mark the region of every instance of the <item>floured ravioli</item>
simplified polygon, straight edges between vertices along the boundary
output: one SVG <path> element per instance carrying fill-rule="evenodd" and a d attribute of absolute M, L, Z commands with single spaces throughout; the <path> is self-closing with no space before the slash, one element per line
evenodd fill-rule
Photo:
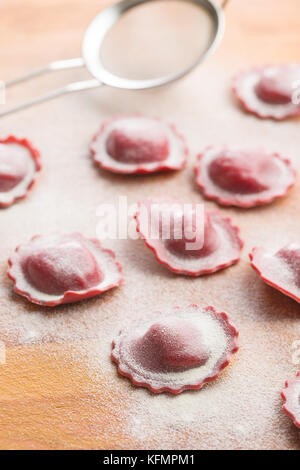
<path fill-rule="evenodd" d="M 14 290 L 19 294 L 24 296 L 33 303 L 49 306 L 53 306 L 64 303 L 74 302 L 95 296 L 120 284 L 122 280 L 120 264 L 116 261 L 114 253 L 110 250 L 104 249 L 97 239 L 89 239 L 76 232 L 71 234 L 56 234 L 45 236 L 35 236 L 27 243 L 19 246 L 9 260 L 8 276 L 14 281 Z"/>
<path fill-rule="evenodd" d="M 94 156 L 94 160 L 100 167 L 113 172 L 125 174 L 146 173 L 150 173 L 165 170 L 178 170 L 182 168 L 186 161 L 188 151 L 184 139 L 177 131 L 173 125 L 167 124 L 160 120 L 146 117 L 141 115 L 133 115 L 129 116 L 119 116 L 104 122 L 99 131 L 95 136 L 91 145 L 91 151 Z"/>
<path fill-rule="evenodd" d="M 229 364 L 231 357 L 238 349 L 237 337 L 238 332 L 224 312 L 219 313 L 212 307 L 203 308 L 197 305 L 191 305 L 185 308 L 177 307 L 161 312 L 157 312 L 147 317 L 134 321 L 123 329 L 113 343 L 112 360 L 117 363 L 119 373 L 130 378 L 135 385 L 145 387 L 156 393 L 165 392 L 177 394 L 189 389 L 199 389 L 207 382 L 216 379 L 224 368 Z"/>

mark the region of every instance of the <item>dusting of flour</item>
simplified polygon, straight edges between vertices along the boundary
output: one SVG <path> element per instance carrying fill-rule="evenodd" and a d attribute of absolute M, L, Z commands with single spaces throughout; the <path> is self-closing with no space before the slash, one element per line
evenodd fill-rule
<path fill-rule="evenodd" d="M 278 151 L 292 160 L 294 166 L 300 170 L 298 150 L 300 146 L 299 122 L 280 123 L 262 122 L 241 113 L 228 98 L 229 83 L 233 70 L 223 71 L 208 63 L 206 67 L 198 69 L 183 81 L 167 89 L 150 91 L 142 95 L 109 89 L 102 94 L 78 94 L 27 112 L 26 119 L 14 118 L 1 122 L 3 134 L 15 133 L 30 137 L 42 153 L 44 169 L 27 199 L 1 212 L 0 231 L 0 339 L 7 347 L 8 362 L 1 370 L 16 376 L 12 386 L 23 385 L 24 404 L 17 422 L 26 412 L 28 402 L 31 398 L 23 373 L 18 368 L 21 358 L 9 361 L 16 349 L 28 356 L 28 375 L 37 364 L 44 368 L 43 354 L 56 362 L 61 376 L 55 376 L 65 387 L 60 397 L 53 395 L 53 403 L 41 411 L 41 420 L 57 414 L 65 441 L 54 444 L 58 449 L 60 445 L 100 448 L 99 439 L 105 436 L 105 448 L 127 448 L 182 449 L 191 448 L 300 449 L 300 432 L 282 411 L 280 392 L 286 379 L 293 376 L 300 366 L 292 361 L 292 343 L 300 338 L 299 304 L 264 284 L 250 266 L 248 254 L 254 246 L 267 245 L 271 252 L 290 242 L 298 242 L 300 194 L 299 187 L 292 188 L 287 197 L 271 205 L 250 211 L 219 209 L 222 215 L 230 217 L 240 228 L 245 244 L 240 262 L 234 266 L 213 275 L 193 279 L 173 274 L 159 264 L 141 240 L 104 241 L 103 246 L 116 250 L 117 258 L 124 267 L 124 285 L 96 298 L 76 304 L 51 309 L 34 305 L 12 292 L 12 284 L 6 276 L 7 260 L 16 246 L 29 240 L 33 235 L 61 231 L 68 232 L 79 231 L 89 238 L 95 236 L 97 206 L 101 203 L 111 203 L 118 194 L 127 195 L 129 205 L 150 196 L 171 195 L 188 202 L 204 201 L 194 184 L 193 168 L 195 154 L 208 145 L 230 143 L 242 146 L 253 134 L 258 145 L 270 151 Z M 121 328 L 138 317 L 176 305 L 185 306 L 193 303 L 203 306 L 214 305 L 217 310 L 227 312 L 240 332 L 240 350 L 218 380 L 195 392 L 186 392 L 174 397 L 166 394 L 154 395 L 146 390 L 133 386 L 128 379 L 119 376 L 110 360 L 111 342 Z M 153 175 L 149 178 L 126 178 L 99 170 L 92 164 L 87 149 L 92 135 L 102 120 L 116 113 L 142 111 L 149 115 L 157 115 L 174 122 L 187 139 L 191 154 L 186 170 L 173 174 Z M 46 368 L 37 374 L 36 383 L 42 396 L 51 394 L 56 385 L 40 377 L 49 378 Z M 11 405 L 5 402 L 1 384 L 0 419 L 6 407 L 5 426 L 9 427 Z M 30 355 L 35 352 L 42 362 L 30 362 Z M 71 388 L 75 394 L 74 401 L 67 403 Z M 208 210 L 216 208 L 215 204 L 206 201 L 205 206 Z M 72 388 L 65 378 L 70 376 L 77 386 Z M 51 345 L 58 345 L 62 353 L 54 353 Z M 29 433 L 28 445 L 33 447 L 32 437 Z M 84 431 L 91 441 L 81 438 Z M 79 432 L 81 442 L 74 440 Z"/>

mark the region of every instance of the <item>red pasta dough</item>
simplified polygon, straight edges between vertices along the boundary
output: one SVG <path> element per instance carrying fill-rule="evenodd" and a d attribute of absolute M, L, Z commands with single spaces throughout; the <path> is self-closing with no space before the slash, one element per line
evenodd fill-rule
<path fill-rule="evenodd" d="M 112 359 L 117 363 L 120 374 L 130 378 L 135 385 L 145 387 L 156 393 L 165 392 L 177 394 L 189 389 L 199 389 L 207 382 L 216 379 L 222 370 L 229 364 L 232 354 L 238 350 L 237 336 L 238 332 L 224 312 L 219 313 L 212 307 L 203 308 L 197 305 L 191 305 L 184 308 L 177 307 L 161 312 L 157 312 L 147 317 L 135 321 L 122 330 L 113 343 Z"/>
<path fill-rule="evenodd" d="M 300 64 L 287 64 L 285 65 L 257 67 L 241 73 L 234 79 L 233 88 L 234 92 L 246 111 L 254 114 L 261 118 L 272 118 L 276 120 L 282 120 L 289 117 L 300 115 Z"/>
<path fill-rule="evenodd" d="M 285 384 L 285 389 L 281 393 L 284 400 L 283 410 L 291 417 L 294 422 L 296 426 L 300 428 L 300 370 L 295 378 L 288 380 Z"/>
<path fill-rule="evenodd" d="M 210 146 L 198 155 L 195 169 L 196 183 L 202 191 L 206 198 L 216 200 L 220 205 L 229 206 L 229 205 L 247 208 L 268 203 L 285 195 L 288 190 L 295 182 L 295 170 L 292 168 L 289 160 L 282 158 L 278 153 L 268 153 L 263 150 L 254 150 L 235 147 L 214 147 Z"/>
<path fill-rule="evenodd" d="M 138 210 L 135 216 L 137 223 L 137 228 L 147 245 L 154 253 L 158 261 L 175 273 L 196 276 L 212 273 L 231 265 L 239 260 L 241 250 L 243 243 L 239 236 L 239 229 L 231 224 L 230 219 L 221 217 L 217 212 L 208 212 L 203 210 L 203 205 L 186 204 L 167 198 L 153 198 L 142 201 L 138 204 Z"/>
<path fill-rule="evenodd" d="M 95 296 L 120 284 L 122 280 L 120 264 L 116 260 L 113 252 L 103 248 L 98 240 L 85 238 L 78 233 L 70 234 L 56 234 L 45 236 L 35 236 L 28 243 L 19 246 L 9 260 L 8 276 L 14 281 L 14 290 L 19 294 L 24 296 L 30 301 L 41 305 L 52 306 L 64 303 L 74 302 Z"/>
<path fill-rule="evenodd" d="M 37 172 L 41 170 L 41 160 L 39 151 L 26 139 L 20 139 L 14 136 L 10 136 L 5 138 L 0 138 L 0 207 L 7 207 L 11 205 L 17 200 L 25 198 L 29 190 L 33 185 Z"/>
<path fill-rule="evenodd" d="M 249 254 L 252 266 L 259 274 L 263 281 L 285 294 L 291 297 L 298 302 L 300 302 L 300 245 L 296 244 L 289 244 L 275 253 L 271 253 L 262 248 L 254 248 L 250 254 Z"/>
<path fill-rule="evenodd" d="M 126 174 L 145 173 L 150 173 L 165 170 L 176 170 L 180 169 L 184 166 L 188 152 L 184 139 L 177 131 L 173 125 L 169 125 L 160 120 L 146 117 L 141 115 L 132 115 L 130 116 L 118 116 L 103 123 L 99 131 L 94 137 L 91 146 L 91 151 L 94 156 L 94 161 L 100 166 L 105 169 L 113 172 Z"/>

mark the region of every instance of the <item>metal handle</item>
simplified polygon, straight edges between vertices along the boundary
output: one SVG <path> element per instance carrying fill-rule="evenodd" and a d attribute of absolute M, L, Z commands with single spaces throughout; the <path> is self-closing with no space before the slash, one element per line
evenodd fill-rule
<path fill-rule="evenodd" d="M 73 58 L 75 59 L 63 60 L 56 61 L 50 63 L 43 68 L 39 69 L 10 81 L 6 82 L 5 86 L 10 87 L 23 82 L 47 73 L 53 71 L 82 67 L 85 65 L 83 58 Z"/>
<path fill-rule="evenodd" d="M 75 92 L 98 87 L 104 84 L 94 78 L 90 80 L 88 80 L 70 83 L 63 87 L 52 91 L 46 94 L 28 101 L 16 106 L 0 112 L 0 117 L 2 117 L 27 108 L 29 107 L 63 95 Z M 85 66 L 84 60 L 80 58 L 57 61 L 50 63 L 45 67 L 32 72 L 10 81 L 5 84 L 6 87 L 10 87 L 37 77 L 52 71 L 55 71 L 80 67 Z"/>
<path fill-rule="evenodd" d="M 52 91 L 46 94 L 23 103 L 14 107 L 12 107 L 0 113 L 0 118 L 16 112 L 30 107 L 36 104 L 38 104 L 63 95 L 75 92 L 84 90 L 98 87 L 104 85 L 96 79 L 91 79 L 93 80 L 89 80 L 71 83 L 61 88 Z"/>

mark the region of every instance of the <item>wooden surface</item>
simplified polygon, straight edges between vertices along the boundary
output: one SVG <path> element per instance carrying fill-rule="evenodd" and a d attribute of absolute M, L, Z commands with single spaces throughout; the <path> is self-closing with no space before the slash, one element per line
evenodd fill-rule
<path fill-rule="evenodd" d="M 6 344 L 6 362 L 0 365 L 0 449 L 25 449 L 224 448 L 300 449 L 300 432 L 281 411 L 280 391 L 286 379 L 300 368 L 292 359 L 292 343 L 300 338 L 299 305 L 262 283 L 249 265 L 248 253 L 254 245 L 265 245 L 276 248 L 289 241 L 299 241 L 299 179 L 287 198 L 269 206 L 248 211 L 223 209 L 240 227 L 245 243 L 241 263 L 215 275 L 193 280 L 173 275 L 157 264 L 151 252 L 138 240 L 109 241 L 104 244 L 114 248 L 124 268 L 125 286 L 92 300 L 51 310 L 32 305 L 12 292 L 11 283 L 6 277 L 6 260 L 15 247 L 35 234 L 58 230 L 79 230 L 94 237 L 97 221 L 96 209 L 101 202 L 113 202 L 119 194 L 128 196 L 130 203 L 149 195 L 174 195 L 188 201 L 201 201 L 201 195 L 194 186 L 192 167 L 196 152 L 209 144 L 222 142 L 266 146 L 291 158 L 300 173 L 300 120 L 277 123 L 260 120 L 242 113 L 229 92 L 230 77 L 239 69 L 249 65 L 300 60 L 300 4 L 294 0 L 231 0 L 226 12 L 227 26 L 224 41 L 213 57 L 184 80 L 168 88 L 140 93 L 109 89 L 97 90 L 62 98 L 0 121 L 0 134 L 16 133 L 31 139 L 42 152 L 44 169 L 28 199 L 0 212 L 0 340 Z M 240 330 L 240 351 L 233 363 L 219 380 L 198 392 L 187 392 L 178 397 L 156 396 L 132 386 L 127 379 L 119 377 L 109 359 L 111 340 L 123 323 L 146 312 L 169 305 L 184 305 L 195 302 L 204 305 L 212 304 L 228 312 Z M 8 79 L 52 60 L 78 56 L 83 33 L 90 20 L 107 2 L 97 0 L 0 0 L 1 79 Z M 110 175 L 94 167 L 87 150 L 90 139 L 104 118 L 119 112 L 127 113 L 137 111 L 160 116 L 174 123 L 186 137 L 191 153 L 188 167 L 180 173 L 135 178 Z M 13 90 L 6 96 L 10 104 L 66 82 L 71 78 L 88 77 L 87 72 L 68 71 Z"/>

